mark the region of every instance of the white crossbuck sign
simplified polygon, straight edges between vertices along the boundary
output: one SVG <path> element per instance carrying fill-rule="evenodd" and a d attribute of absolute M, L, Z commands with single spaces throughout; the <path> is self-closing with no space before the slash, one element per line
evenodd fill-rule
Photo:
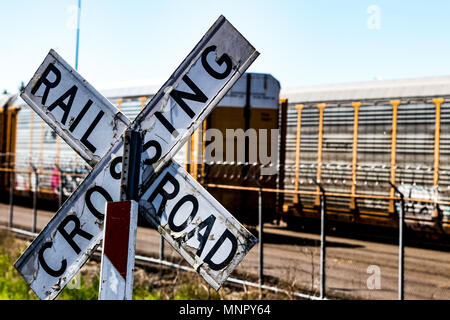
<path fill-rule="evenodd" d="M 207 32 L 169 79 L 143 109 L 132 123 L 117 109 L 88 83 L 55 52 L 51 50 L 26 87 L 21 96 L 93 169 L 14 265 L 40 299 L 54 299 L 88 259 L 102 240 L 105 202 L 119 201 L 123 137 L 125 131 L 130 125 L 144 133 L 140 167 L 139 212 L 155 225 L 167 241 L 217 290 L 258 240 L 247 230 L 192 177 L 178 164 L 171 160 L 173 156 L 256 58 L 259 54 L 253 47 L 222 15 Z"/>

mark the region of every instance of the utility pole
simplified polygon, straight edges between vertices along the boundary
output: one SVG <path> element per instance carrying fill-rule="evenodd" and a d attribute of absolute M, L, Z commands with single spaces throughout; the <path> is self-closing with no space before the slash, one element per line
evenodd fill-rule
<path fill-rule="evenodd" d="M 80 23 L 81 5 L 81 0 L 78 0 L 77 19 L 77 24 L 76 39 L 76 43 L 75 62 L 75 70 L 78 70 L 78 62 L 79 44 L 80 27 Z"/>

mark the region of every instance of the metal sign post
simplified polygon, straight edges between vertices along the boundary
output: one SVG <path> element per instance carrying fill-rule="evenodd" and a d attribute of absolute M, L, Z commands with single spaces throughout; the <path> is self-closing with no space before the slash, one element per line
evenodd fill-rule
<path fill-rule="evenodd" d="M 180 166 L 172 161 L 172 157 L 256 58 L 259 54 L 247 41 L 222 15 L 158 92 L 144 108 L 131 125 L 139 127 L 143 135 L 141 160 L 138 166 L 141 170 L 139 184 L 139 211 L 156 226 L 165 239 L 217 290 L 223 282 L 257 241 L 250 233 L 193 178 Z M 124 132 L 131 122 L 92 87 L 52 49 L 22 94 L 22 98 L 70 145 L 94 168 L 14 265 L 37 295 L 42 299 L 54 299 L 86 261 L 103 238 L 103 230 L 105 203 L 119 200 L 121 175 L 118 169 L 122 160 Z"/>
<path fill-rule="evenodd" d="M 14 191 L 15 179 L 15 175 L 14 171 L 10 171 L 10 185 L 9 204 L 9 221 L 8 225 L 11 229 L 13 226 L 13 219 L 14 201 Z"/>
<path fill-rule="evenodd" d="M 39 187 L 39 181 L 38 172 L 37 168 L 33 166 L 34 178 L 34 182 L 33 199 L 33 219 L 32 232 L 35 233 L 36 233 L 37 227 L 37 203 Z"/>
<path fill-rule="evenodd" d="M 326 232 L 327 228 L 326 221 L 327 223 L 326 206 L 326 193 L 320 182 L 314 180 L 314 182 L 318 187 L 320 191 L 320 234 L 320 281 L 319 298 L 324 300 L 326 293 Z"/>

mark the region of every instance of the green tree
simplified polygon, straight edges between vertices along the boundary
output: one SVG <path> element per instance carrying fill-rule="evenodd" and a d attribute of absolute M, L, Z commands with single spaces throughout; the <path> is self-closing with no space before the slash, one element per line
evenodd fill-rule
<path fill-rule="evenodd" d="M 22 81 L 19 88 L 19 92 L 22 92 L 25 88 L 24 82 Z"/>

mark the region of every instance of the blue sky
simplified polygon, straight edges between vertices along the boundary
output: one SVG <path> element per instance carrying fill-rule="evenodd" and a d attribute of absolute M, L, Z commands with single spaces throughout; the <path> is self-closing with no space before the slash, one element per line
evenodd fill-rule
<path fill-rule="evenodd" d="M 103 88 L 163 83 L 200 39 L 221 13 L 262 53 L 248 71 L 270 73 L 279 80 L 283 88 L 321 84 L 450 75 L 450 18 L 450 1 L 408 1 L 392 0 L 388 1 L 364 0 L 254 1 L 247 0 L 233 1 L 198 0 L 186 1 L 154 1 L 82 0 L 79 66 L 79 71 L 94 87 Z M 0 40 L 0 90 L 16 91 L 21 81 L 27 83 L 50 49 L 53 48 L 73 66 L 75 59 L 75 8 L 78 0 L 4 1 L 0 1 Z"/>

